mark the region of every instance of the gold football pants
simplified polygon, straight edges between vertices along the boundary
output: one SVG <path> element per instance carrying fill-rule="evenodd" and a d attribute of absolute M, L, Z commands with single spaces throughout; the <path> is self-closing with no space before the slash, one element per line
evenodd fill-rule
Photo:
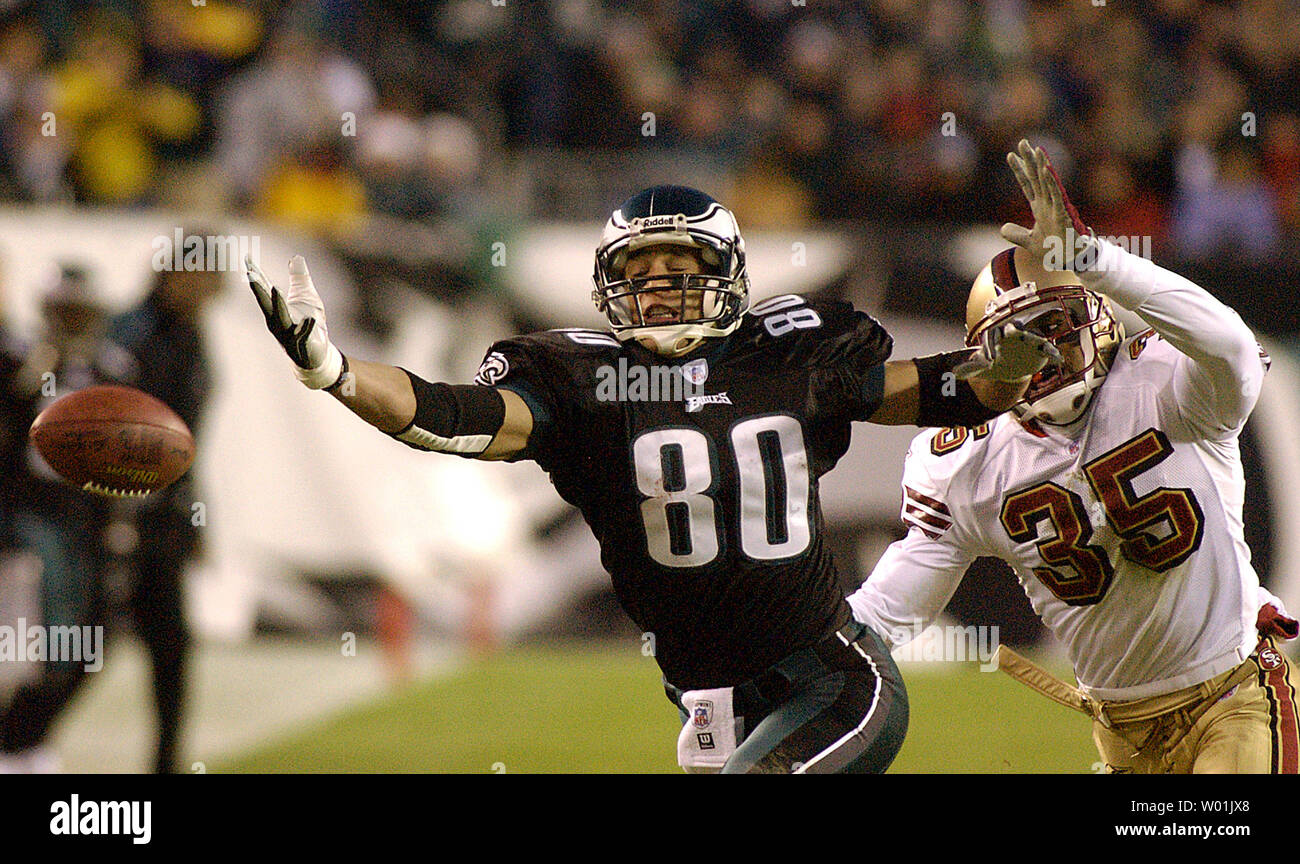
<path fill-rule="evenodd" d="M 1300 730 L 1297 723 L 1297 709 L 1289 661 L 1270 643 L 1255 656 L 1256 672 L 1222 696 L 1213 696 L 1232 671 L 1195 687 L 1135 703 L 1103 703 L 1110 727 L 1094 719 L 1093 738 L 1109 773 L 1300 773 Z M 1206 698 L 1216 699 L 1194 722 L 1189 722 Z M 1150 716 L 1153 710 L 1160 711 L 1162 704 L 1179 706 Z"/>

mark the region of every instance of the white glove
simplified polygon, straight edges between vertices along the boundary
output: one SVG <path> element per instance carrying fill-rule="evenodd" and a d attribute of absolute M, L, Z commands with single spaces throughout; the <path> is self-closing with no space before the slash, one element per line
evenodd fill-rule
<path fill-rule="evenodd" d="M 245 259 L 246 274 L 251 288 L 262 311 L 269 329 L 295 364 L 295 373 L 300 381 L 313 390 L 329 388 L 338 383 L 344 371 L 344 357 L 329 339 L 323 304 L 313 284 L 303 256 L 294 256 L 289 263 L 290 280 L 287 301 L 258 268 L 249 255 Z"/>
<path fill-rule="evenodd" d="M 1000 232 L 1005 239 L 1023 248 L 1048 271 L 1073 270 L 1076 259 L 1091 251 L 1096 241 L 1095 235 L 1085 224 L 1065 191 L 1060 179 L 1043 149 L 1034 147 L 1023 138 L 1018 144 L 1018 150 L 1007 154 L 1008 163 L 1030 205 L 1034 221 L 1032 230 L 1014 223 L 1005 223 Z M 1094 253 L 1084 257 L 1082 264 L 1093 257 Z"/>
<path fill-rule="evenodd" d="M 987 329 L 980 337 L 980 347 L 970 360 L 958 365 L 954 370 L 958 377 L 964 380 L 978 375 L 987 378 L 1005 382 L 1020 383 L 1026 381 L 1045 366 L 1049 362 L 1062 360 L 1057 348 L 1046 338 L 1022 329 L 1012 322 L 1001 327 Z"/>

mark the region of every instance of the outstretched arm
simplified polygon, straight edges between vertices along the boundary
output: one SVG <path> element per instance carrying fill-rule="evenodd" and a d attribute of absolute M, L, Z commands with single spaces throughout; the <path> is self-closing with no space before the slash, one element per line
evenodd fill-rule
<path fill-rule="evenodd" d="M 329 339 L 323 305 L 301 255 L 290 261 L 290 288 L 286 298 L 249 258 L 245 261 L 250 285 L 271 331 L 291 358 L 298 379 L 311 389 L 324 389 L 370 425 L 418 449 L 443 452 L 487 460 L 507 459 L 525 449 L 533 426 L 532 414 L 522 399 L 511 391 L 475 385 L 431 384 L 398 367 L 345 357 Z"/>
<path fill-rule="evenodd" d="M 398 367 L 350 358 L 347 362 L 350 384 L 328 389 L 330 393 L 363 420 L 385 433 L 395 435 L 407 428 L 414 419 L 416 407 L 415 393 L 409 377 Z"/>
<path fill-rule="evenodd" d="M 970 356 L 970 352 L 957 352 L 951 355 L 935 355 L 946 359 L 926 364 L 934 358 L 885 362 L 883 392 L 880 405 L 868 421 L 884 425 L 956 426 L 977 425 L 1010 409 L 1024 394 L 1030 375 L 1007 381 L 981 375 L 962 379 L 962 365 Z M 970 393 L 962 391 L 962 383 L 969 385 Z"/>
<path fill-rule="evenodd" d="M 513 391 L 473 385 L 433 385 L 420 381 L 422 391 L 428 387 L 433 405 L 418 404 L 412 375 L 399 367 L 347 358 L 348 374 L 352 380 L 329 390 L 335 398 L 372 426 L 419 449 L 452 452 L 484 460 L 504 460 L 526 448 L 533 424 L 533 417 L 525 402 Z M 472 432 L 471 428 L 489 429 L 467 417 L 457 418 L 448 417 L 425 424 L 417 423 L 417 407 L 421 416 L 439 417 L 456 411 L 456 401 L 468 403 L 460 412 L 467 414 L 477 409 L 494 416 L 491 402 L 499 398 L 501 402 L 501 423 L 494 431 Z M 461 394 L 472 395 L 469 399 L 457 399 Z M 443 396 L 437 393 L 439 387 L 446 388 Z M 477 449 L 486 440 L 486 448 Z M 435 442 L 434 437 L 445 440 Z"/>
<path fill-rule="evenodd" d="M 1225 431 L 1237 428 L 1252 411 L 1267 365 L 1253 334 L 1235 311 L 1189 280 L 1094 236 L 1070 201 L 1045 152 L 1023 140 L 1007 159 L 1033 211 L 1035 223 L 1031 229 L 1010 222 L 1001 229 L 1004 237 L 1042 260 L 1047 269 L 1073 269 L 1084 286 L 1133 311 L 1188 359 L 1175 381 L 1184 410 L 1205 429 Z"/>
<path fill-rule="evenodd" d="M 1206 430 L 1231 431 L 1245 422 L 1259 396 L 1268 362 L 1251 330 L 1233 310 L 1193 282 L 1113 244 L 1095 240 L 1096 255 L 1094 264 L 1077 272 L 1085 287 L 1108 296 L 1140 317 L 1187 358 L 1180 365 L 1174 384 L 1184 410 Z"/>

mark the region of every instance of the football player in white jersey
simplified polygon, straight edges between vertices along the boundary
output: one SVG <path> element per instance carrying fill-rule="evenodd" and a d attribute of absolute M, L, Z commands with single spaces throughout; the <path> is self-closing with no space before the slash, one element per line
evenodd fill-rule
<path fill-rule="evenodd" d="M 974 282 L 967 309 L 968 343 L 983 348 L 984 363 L 998 357 L 1000 339 L 1015 327 L 1051 339 L 1060 355 L 1033 376 L 1023 401 L 990 423 L 971 429 L 928 430 L 913 440 L 903 473 L 903 518 L 910 532 L 886 551 L 869 578 L 849 599 L 856 615 L 896 648 L 934 619 L 952 596 L 969 564 L 978 556 L 997 556 L 1010 564 L 1043 622 L 1067 648 L 1079 686 L 1068 685 L 1002 647 L 1001 667 L 1041 693 L 1092 716 L 1095 742 L 1110 772 L 1297 772 L 1300 737 L 1288 663 L 1272 640 L 1295 637 L 1297 624 L 1260 584 L 1241 530 L 1244 482 L 1237 438 L 1258 397 L 1269 360 L 1237 313 L 1188 280 L 1094 236 L 1077 215 L 1044 152 L 1024 141 L 1007 158 L 1032 208 L 1034 228 L 1006 224 L 1001 233 L 1016 246 L 997 255 Z M 1125 338 L 1111 303 L 1132 310 L 1149 328 Z"/>

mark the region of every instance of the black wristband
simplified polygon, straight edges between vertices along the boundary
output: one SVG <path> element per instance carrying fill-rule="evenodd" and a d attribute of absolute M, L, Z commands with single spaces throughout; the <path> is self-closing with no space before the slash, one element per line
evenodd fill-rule
<path fill-rule="evenodd" d="M 484 451 L 501 428 L 505 417 L 505 401 L 495 388 L 479 385 L 452 385 L 428 382 L 403 368 L 410 380 L 416 401 L 416 411 L 412 423 L 392 437 L 416 449 L 453 453 L 471 458 Z"/>
<path fill-rule="evenodd" d="M 973 427 L 992 419 L 1000 413 L 985 406 L 967 382 L 958 378 L 953 369 L 970 358 L 971 350 L 965 350 L 914 358 L 919 380 L 917 425 L 921 427 Z"/>

